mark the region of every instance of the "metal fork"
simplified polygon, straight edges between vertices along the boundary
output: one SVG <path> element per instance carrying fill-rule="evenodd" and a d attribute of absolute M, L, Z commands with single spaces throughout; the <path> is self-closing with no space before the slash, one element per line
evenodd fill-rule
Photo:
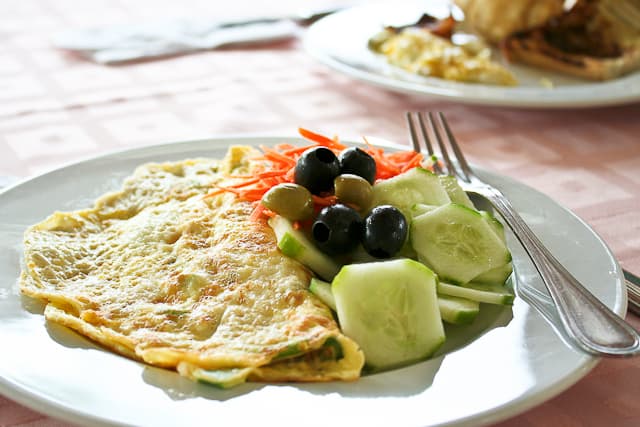
<path fill-rule="evenodd" d="M 564 331 L 578 349 L 593 355 L 620 357 L 640 354 L 640 336 L 637 331 L 604 305 L 568 272 L 535 235 L 516 211 L 508 200 L 499 190 L 480 179 L 471 169 L 453 135 L 442 113 L 437 113 L 438 121 L 430 111 L 426 119 L 428 126 L 436 140 L 447 174 L 456 177 L 465 191 L 478 194 L 486 198 L 509 226 L 531 259 L 548 290 L 562 324 Z M 430 156 L 434 156 L 435 152 L 427 131 L 424 114 L 420 113 L 415 114 L 420 127 L 416 127 L 412 113 L 408 112 L 406 116 L 414 149 L 422 152 L 418 136 L 418 128 Z M 438 165 L 435 173 L 444 173 Z M 446 146 L 451 146 L 451 152 Z"/>

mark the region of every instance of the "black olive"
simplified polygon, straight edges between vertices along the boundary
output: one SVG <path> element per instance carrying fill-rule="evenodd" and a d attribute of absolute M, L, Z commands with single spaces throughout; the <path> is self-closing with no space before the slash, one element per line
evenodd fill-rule
<path fill-rule="evenodd" d="M 406 239 L 408 231 L 408 224 L 404 215 L 396 208 L 390 205 L 381 205 L 372 209 L 365 219 L 364 224 L 364 233 L 362 241 L 363 246 L 367 253 L 377 258 L 389 258 L 395 255 L 402 247 Z"/>
<path fill-rule="evenodd" d="M 359 214 L 354 209 L 343 204 L 336 204 L 325 207 L 321 210 L 312 226 L 311 230 L 313 238 L 317 246 L 324 252 L 332 255 L 346 253 L 351 251 L 356 248 L 360 241 L 362 236 L 362 220 Z"/>
<path fill-rule="evenodd" d="M 294 183 L 304 186 L 313 194 L 319 195 L 324 192 L 329 192 L 333 190 L 333 181 L 340 173 L 340 165 L 338 160 L 334 153 L 329 149 L 325 147 L 314 147 L 305 151 L 297 161 L 294 172 Z"/>
<path fill-rule="evenodd" d="M 356 147 L 352 147 L 346 149 L 340 153 L 339 159 L 341 172 L 343 174 L 354 174 L 360 176 L 365 179 L 371 184 L 373 184 L 376 176 L 376 163 L 372 156 L 361 149 Z"/>

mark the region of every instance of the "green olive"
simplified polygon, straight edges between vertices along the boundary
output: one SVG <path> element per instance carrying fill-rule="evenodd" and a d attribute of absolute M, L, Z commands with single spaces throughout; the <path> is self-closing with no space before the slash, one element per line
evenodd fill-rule
<path fill-rule="evenodd" d="M 304 187 L 300 185 L 292 183 L 283 183 L 273 187 L 263 195 L 261 202 L 265 207 L 290 220 L 294 221 L 306 219 L 312 216 L 314 209 L 314 205 L 311 193 Z"/>
<path fill-rule="evenodd" d="M 373 189 L 371 184 L 365 179 L 357 175 L 351 174 L 343 174 L 334 179 L 335 196 L 343 203 L 353 205 L 361 212 L 368 210 L 373 200 Z"/>

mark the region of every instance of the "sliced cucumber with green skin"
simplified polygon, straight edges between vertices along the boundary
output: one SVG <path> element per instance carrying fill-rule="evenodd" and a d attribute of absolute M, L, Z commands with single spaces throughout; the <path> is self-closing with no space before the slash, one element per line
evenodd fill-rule
<path fill-rule="evenodd" d="M 332 282 L 332 292 L 335 299 L 338 319 L 344 333 L 356 341 L 364 352 L 367 365 L 374 369 L 383 369 L 401 365 L 431 356 L 444 343 L 445 335 L 440 315 L 436 291 L 437 276 L 426 266 L 416 261 L 408 259 L 345 265 Z"/>
<path fill-rule="evenodd" d="M 472 279 L 472 282 L 484 284 L 494 284 L 503 285 L 512 273 L 513 269 L 512 265 L 510 262 L 479 275 Z M 504 225 L 491 214 L 486 211 L 479 211 L 500 239 L 506 244 L 506 237 L 504 227 Z"/>
<path fill-rule="evenodd" d="M 437 208 L 439 206 L 426 204 L 421 203 L 417 203 L 412 206 L 410 210 L 411 215 L 411 219 L 425 213 L 429 212 Z"/>
<path fill-rule="evenodd" d="M 512 273 L 513 269 L 512 263 L 510 262 L 501 266 L 488 271 L 481 274 L 472 279 L 471 283 L 503 285 L 505 283 Z"/>
<path fill-rule="evenodd" d="M 506 238 L 504 229 L 504 225 L 496 218 L 493 215 L 486 211 L 478 211 L 488 223 L 494 231 L 499 238 L 506 244 Z"/>
<path fill-rule="evenodd" d="M 440 175 L 439 178 L 441 184 L 447 193 L 451 201 L 451 202 L 465 206 L 475 210 L 475 207 L 465 191 L 461 187 L 458 181 L 455 177 L 447 175 Z"/>
<path fill-rule="evenodd" d="M 512 305 L 514 300 L 514 295 L 511 290 L 504 286 L 492 285 L 468 284 L 464 286 L 450 284 L 443 282 L 438 282 L 437 289 L 438 294 L 468 299 L 474 301 L 485 303 L 501 305 Z"/>
<path fill-rule="evenodd" d="M 374 200 L 372 206 L 388 204 L 395 206 L 399 209 L 409 218 L 408 212 L 412 206 L 419 203 L 423 204 L 442 205 L 450 202 L 450 199 L 446 191 L 441 184 L 437 175 L 423 168 L 417 167 L 394 177 L 376 183 L 373 187 Z"/>
<path fill-rule="evenodd" d="M 441 279 L 458 284 L 467 283 L 482 273 L 501 266 L 511 261 L 511 255 L 505 244 L 497 235 L 481 214 L 476 211 L 455 203 L 450 203 L 414 218 L 411 223 L 410 234 L 411 243 L 418 255 L 418 259 L 434 270 Z"/>
<path fill-rule="evenodd" d="M 309 288 L 310 292 L 317 296 L 321 301 L 334 311 L 336 311 L 336 306 L 335 299 L 333 295 L 331 287 L 331 283 L 326 282 L 316 278 L 312 278 L 310 284 Z"/>
<path fill-rule="evenodd" d="M 469 324 L 473 322 L 480 311 L 479 302 L 463 298 L 439 294 L 438 296 L 438 300 L 441 317 L 445 322 L 453 324 Z"/>
<path fill-rule="evenodd" d="M 325 280 L 332 280 L 339 270 L 340 266 L 328 256 L 322 252 L 299 230 L 294 229 L 291 221 L 281 216 L 277 215 L 268 221 L 276 236 L 278 247 L 283 254 L 299 261 Z"/>

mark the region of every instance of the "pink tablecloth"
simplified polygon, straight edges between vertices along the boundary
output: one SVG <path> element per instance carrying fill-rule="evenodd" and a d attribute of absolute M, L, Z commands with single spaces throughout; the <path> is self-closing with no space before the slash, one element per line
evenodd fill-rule
<path fill-rule="evenodd" d="M 309 57 L 296 40 L 250 49 L 226 49 L 159 61 L 116 67 L 99 66 L 67 55 L 50 47 L 50 35 L 68 27 L 97 25 L 181 14 L 221 14 L 216 2 L 205 1 L 112 3 L 107 1 L 71 2 L 25 0 L 3 4 L 0 24 L 0 175 L 28 176 L 80 158 L 117 149 L 176 140 L 185 140 L 232 133 L 294 133 L 298 125 L 334 135 L 373 135 L 406 144 L 403 110 L 443 110 L 472 161 L 512 177 L 544 192 L 579 215 L 603 237 L 625 268 L 640 274 L 640 104 L 612 108 L 547 111 L 469 106 L 396 94 L 360 83 L 332 72 Z M 504 423 L 499 426 L 640 426 L 640 358 L 602 361 L 589 375 L 558 396 Z M 8 396 L 0 398 L 0 426 L 50 426 L 67 425 L 15 403 Z M 298 2 L 282 1 L 267 5 L 244 0 L 225 6 L 227 15 L 250 10 L 255 14 L 286 11 Z M 640 328 L 640 319 L 628 314 L 628 321 Z M 317 0 L 314 5 L 330 3 Z"/>

